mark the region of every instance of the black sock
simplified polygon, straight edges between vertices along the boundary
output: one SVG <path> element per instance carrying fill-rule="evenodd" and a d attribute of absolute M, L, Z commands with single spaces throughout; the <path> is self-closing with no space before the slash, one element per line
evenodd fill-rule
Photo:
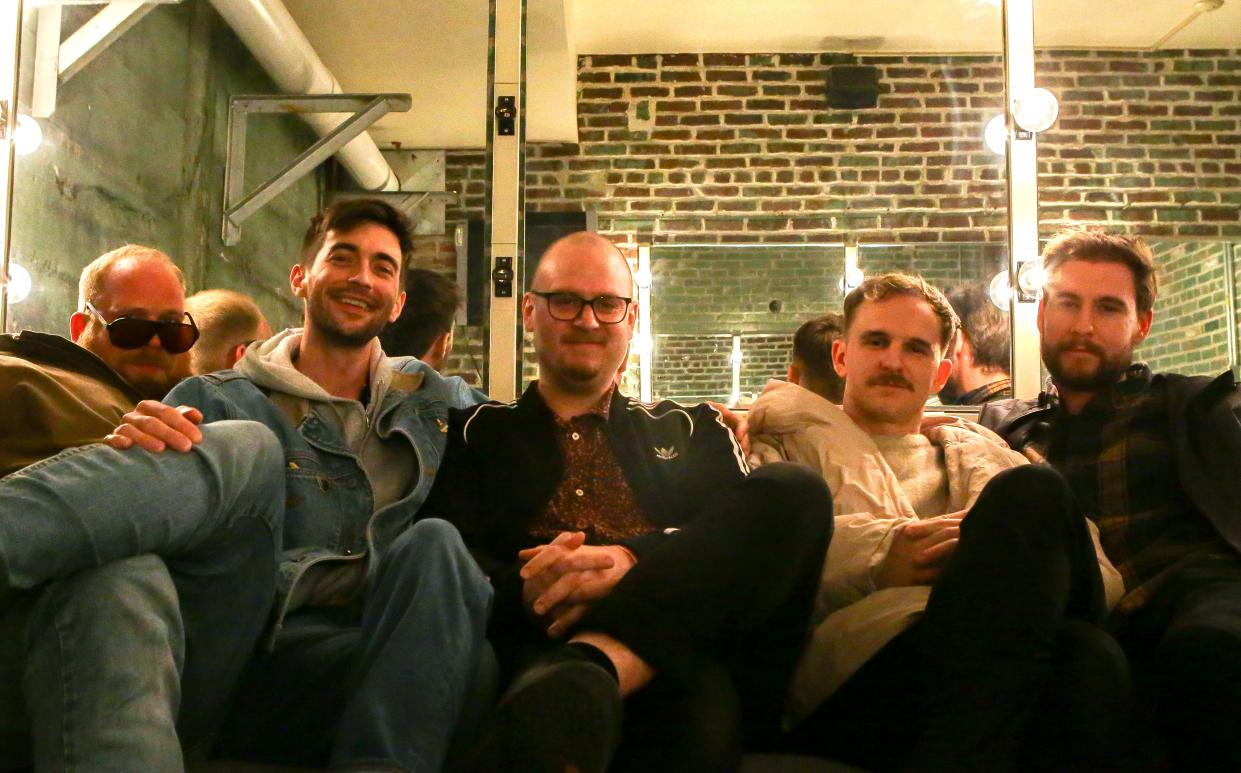
<path fill-rule="evenodd" d="M 619 677 L 615 666 L 609 657 L 600 649 L 590 644 L 583 642 L 570 642 L 564 648 L 567 652 L 587 660 L 599 666 L 609 673 L 619 684 Z"/>

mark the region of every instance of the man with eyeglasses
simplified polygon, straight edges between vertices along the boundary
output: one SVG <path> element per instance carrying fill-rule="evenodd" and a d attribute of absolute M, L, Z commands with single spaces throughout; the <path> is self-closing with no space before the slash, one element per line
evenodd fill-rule
<path fill-rule="evenodd" d="M 0 768 L 32 766 L 39 770 L 179 770 L 184 747 L 207 745 L 242 668 L 262 631 L 274 589 L 280 459 L 274 437 L 264 427 L 233 422 L 214 429 L 198 454 L 168 464 L 148 455 L 124 455 L 98 443 L 141 398 L 161 397 L 188 372 L 188 353 L 199 333 L 185 309 L 184 278 L 168 256 L 152 248 L 129 245 L 99 256 L 81 272 L 78 310 L 69 321 L 73 340 L 28 331 L 0 338 L 0 598 Z M 199 515 L 209 501 L 233 515 L 214 526 Z"/>
<path fill-rule="evenodd" d="M 595 233 L 576 233 L 554 243 L 542 257 L 521 311 L 538 355 L 539 376 L 518 401 L 450 412 L 448 449 L 421 517 L 442 517 L 457 525 L 496 589 L 489 631 L 510 687 L 467 766 L 474 770 L 605 770 L 614 762 L 613 770 L 734 770 L 744 742 L 761 742 L 775 732 L 791 672 L 808 631 L 810 608 L 832 528 L 830 494 L 820 478 L 793 465 L 774 465 L 750 476 L 742 449 L 714 406 L 643 405 L 619 393 L 614 385 L 636 321 L 630 266 L 612 243 Z"/>

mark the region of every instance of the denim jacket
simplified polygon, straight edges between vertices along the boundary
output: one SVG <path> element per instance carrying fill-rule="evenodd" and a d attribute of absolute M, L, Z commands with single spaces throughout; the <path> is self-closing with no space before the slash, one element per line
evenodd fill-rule
<path fill-rule="evenodd" d="M 202 411 L 205 423 L 232 418 L 259 421 L 273 430 L 286 450 L 286 506 L 284 528 L 284 557 L 277 585 L 276 629 L 287 613 L 301 604 L 315 580 L 316 569 L 339 568 L 343 562 L 363 561 L 369 579 L 387 547 L 411 523 L 430 490 L 445 449 L 448 408 L 466 408 L 487 399 L 457 377 L 446 378 L 413 357 L 391 358 L 392 379 L 374 416 L 379 436 L 385 439 L 395 433 L 409 441 L 418 465 L 416 484 L 403 498 L 375 512 L 371 487 L 356 455 L 351 452 L 331 418 L 320 414 L 327 406 L 277 392 L 268 393 L 237 371 L 229 370 L 187 379 L 172 390 L 164 401 L 171 405 L 191 405 Z"/>

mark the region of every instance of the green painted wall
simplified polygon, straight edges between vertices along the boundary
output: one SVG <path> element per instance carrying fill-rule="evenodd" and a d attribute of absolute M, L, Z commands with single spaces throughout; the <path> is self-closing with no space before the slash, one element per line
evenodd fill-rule
<path fill-rule="evenodd" d="M 318 209 L 322 188 L 321 175 L 309 175 L 244 224 L 239 245 L 223 246 L 220 230 L 229 95 L 276 92 L 274 85 L 206 0 L 190 0 L 154 10 L 72 79 L 60 85 L 56 113 L 41 122 L 46 140 L 35 153 L 19 159 L 15 185 L 13 261 L 29 269 L 35 286 L 29 299 L 10 308 L 9 332 L 25 328 L 65 334 L 76 302 L 76 284 L 81 268 L 105 251 L 130 242 L 151 245 L 169 253 L 186 274 L 190 292 L 217 286 L 239 290 L 254 296 L 277 329 L 300 321 L 300 308 L 288 293 L 287 276 L 309 217 Z M 286 116 L 250 118 L 247 184 L 252 187 L 275 172 L 316 138 L 299 119 Z M 63 37 L 99 9 L 67 9 Z M 28 49 L 22 58 L 27 67 L 34 59 Z"/>

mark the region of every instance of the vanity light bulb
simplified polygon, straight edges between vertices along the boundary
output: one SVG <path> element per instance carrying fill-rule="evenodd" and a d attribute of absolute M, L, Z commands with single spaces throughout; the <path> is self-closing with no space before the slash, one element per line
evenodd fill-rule
<path fill-rule="evenodd" d="M 984 140 L 987 147 L 992 153 L 1002 156 L 1006 154 L 1008 133 L 1003 114 L 997 114 L 987 123 L 984 132 Z"/>
<path fill-rule="evenodd" d="M 638 354 L 646 354 L 651 352 L 653 348 L 653 344 L 652 337 L 646 333 L 640 333 L 632 338 L 633 346 L 633 351 Z"/>
<path fill-rule="evenodd" d="M 990 282 L 988 292 L 991 302 L 1001 311 L 1006 313 L 1010 310 L 1011 300 L 1011 294 L 1008 271 L 1001 271 L 994 276 Z"/>
<path fill-rule="evenodd" d="M 13 138 L 14 152 L 19 156 L 26 156 L 35 151 L 42 144 L 43 134 L 41 128 L 37 120 L 25 114 L 18 114 Z"/>
<path fill-rule="evenodd" d="M 635 282 L 639 288 L 646 289 L 650 287 L 652 283 L 652 272 L 648 269 L 639 269 L 634 276 Z"/>
<path fill-rule="evenodd" d="M 14 305 L 23 301 L 29 296 L 32 288 L 32 281 L 29 273 L 24 267 L 11 262 L 8 269 L 7 295 L 8 303 Z"/>
<path fill-rule="evenodd" d="M 1036 296 L 1040 295 L 1047 280 L 1047 274 L 1041 260 L 1032 260 L 1021 264 L 1018 274 L 1018 285 L 1022 292 L 1028 295 Z"/>
<path fill-rule="evenodd" d="M 1022 97 L 1013 101 L 1013 117 L 1016 124 L 1023 129 L 1036 133 L 1045 131 L 1053 125 L 1058 115 L 1058 102 L 1056 98 L 1049 90 L 1042 88 L 1034 88 Z"/>

